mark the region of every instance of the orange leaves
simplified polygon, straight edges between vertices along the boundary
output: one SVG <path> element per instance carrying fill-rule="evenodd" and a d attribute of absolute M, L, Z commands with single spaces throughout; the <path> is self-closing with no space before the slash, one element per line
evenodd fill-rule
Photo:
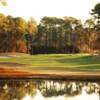
<path fill-rule="evenodd" d="M 18 52 L 25 53 L 26 53 L 27 50 L 26 43 L 24 40 L 18 40 L 17 42 L 18 48 Z"/>

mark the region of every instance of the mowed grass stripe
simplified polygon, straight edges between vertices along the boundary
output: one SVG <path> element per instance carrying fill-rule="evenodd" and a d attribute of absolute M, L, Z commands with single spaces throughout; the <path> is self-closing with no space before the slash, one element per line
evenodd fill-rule
<path fill-rule="evenodd" d="M 95 55 L 83 54 L 47 54 L 35 55 L 31 55 L 23 56 L 21 53 L 20 57 L 4 58 L 0 58 L 0 62 L 7 62 L 12 63 L 25 64 L 29 66 L 26 66 L 31 68 L 38 67 L 44 67 L 48 68 L 51 67 L 55 67 L 70 68 L 85 69 L 100 69 L 100 60 L 99 56 Z"/>

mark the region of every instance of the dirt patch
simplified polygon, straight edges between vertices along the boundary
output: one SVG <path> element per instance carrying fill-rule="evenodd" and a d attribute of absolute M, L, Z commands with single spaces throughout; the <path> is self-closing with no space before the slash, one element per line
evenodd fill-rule
<path fill-rule="evenodd" d="M 19 53 L 13 52 L 15 53 L 0 53 L 0 56 L 4 56 L 11 57 L 25 57 L 30 55 L 28 54 L 23 53 Z"/>
<path fill-rule="evenodd" d="M 6 58 L 4 59 L 8 58 L 12 58 L 9 56 L 0 56 L 0 58 Z"/>

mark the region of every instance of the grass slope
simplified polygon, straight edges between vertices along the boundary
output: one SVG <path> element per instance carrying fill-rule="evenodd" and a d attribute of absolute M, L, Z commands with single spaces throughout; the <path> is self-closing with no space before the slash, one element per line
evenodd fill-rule
<path fill-rule="evenodd" d="M 5 64 L 11 66 L 11 64 L 16 67 L 17 66 L 19 66 L 25 68 L 25 67 L 33 69 L 31 68 L 39 68 L 54 69 L 69 69 L 67 68 L 71 69 L 69 68 L 74 69 L 100 69 L 100 59 L 98 57 L 87 54 L 51 54 L 35 55 L 25 55 L 23 56 L 22 54 L 18 54 L 18 56 L 8 56 L 8 58 L 2 58 L 1 56 L 0 60 L 0 64 Z"/>

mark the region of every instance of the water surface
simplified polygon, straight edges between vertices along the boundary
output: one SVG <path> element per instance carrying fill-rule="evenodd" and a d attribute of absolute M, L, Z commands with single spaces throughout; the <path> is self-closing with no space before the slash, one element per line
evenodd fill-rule
<path fill-rule="evenodd" d="M 92 82 L 78 81 L 62 80 L 50 80 L 34 79 L 0 79 L 0 100 L 100 100 L 100 87 L 99 82 Z"/>

